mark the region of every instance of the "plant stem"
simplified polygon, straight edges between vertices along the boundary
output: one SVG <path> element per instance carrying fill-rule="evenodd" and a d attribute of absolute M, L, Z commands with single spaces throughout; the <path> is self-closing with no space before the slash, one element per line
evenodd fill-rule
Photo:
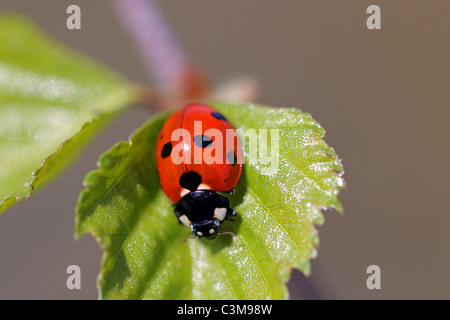
<path fill-rule="evenodd" d="M 122 23 L 129 34 L 134 40 L 137 46 L 138 51 L 149 75 L 155 79 L 158 89 L 189 99 L 204 95 L 207 91 L 207 86 L 202 74 L 191 64 L 181 46 L 172 32 L 171 28 L 167 24 L 155 0 L 113 0 L 112 3 Z"/>

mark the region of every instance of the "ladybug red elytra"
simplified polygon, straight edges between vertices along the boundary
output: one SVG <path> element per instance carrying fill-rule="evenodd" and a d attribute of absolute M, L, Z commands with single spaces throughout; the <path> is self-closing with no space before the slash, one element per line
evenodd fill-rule
<path fill-rule="evenodd" d="M 225 218 L 236 216 L 236 212 L 229 207 L 229 200 L 217 192 L 232 193 L 240 177 L 242 169 L 242 152 L 239 140 L 234 129 L 224 116 L 216 110 L 204 104 L 198 103 L 191 103 L 171 115 L 164 124 L 157 138 L 156 151 L 156 160 L 161 186 L 175 207 L 174 212 L 181 223 L 191 228 L 194 235 L 198 237 L 215 237 L 220 229 L 221 225 Z"/>

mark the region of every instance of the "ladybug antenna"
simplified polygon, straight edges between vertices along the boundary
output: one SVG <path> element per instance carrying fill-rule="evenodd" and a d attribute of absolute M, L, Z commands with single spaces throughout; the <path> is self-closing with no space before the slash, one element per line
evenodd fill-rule
<path fill-rule="evenodd" d="M 183 243 L 187 242 L 188 240 L 199 239 L 199 237 L 194 236 L 190 236 L 192 237 L 189 237 L 183 240 Z"/>
<path fill-rule="evenodd" d="M 217 233 L 217 235 L 229 235 L 233 237 L 234 237 L 234 233 L 232 232 L 225 231 L 223 232 Z"/>
<path fill-rule="evenodd" d="M 211 240 L 217 237 L 218 236 L 224 235 L 228 235 L 234 237 L 234 233 L 232 232 L 225 231 L 216 234 L 210 237 L 200 238 L 202 237 L 195 236 L 191 236 L 183 240 L 183 243 L 187 242 L 188 240 L 199 239 Z"/>

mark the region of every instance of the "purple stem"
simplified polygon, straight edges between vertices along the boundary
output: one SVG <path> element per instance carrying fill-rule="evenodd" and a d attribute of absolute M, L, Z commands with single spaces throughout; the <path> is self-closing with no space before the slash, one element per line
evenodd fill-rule
<path fill-rule="evenodd" d="M 139 53 L 144 63 L 149 75 L 155 79 L 157 85 L 162 89 L 168 89 L 172 87 L 180 77 L 188 64 L 188 59 L 181 46 L 178 42 L 164 19 L 157 3 L 153 0 L 113 0 L 112 2 L 118 16 L 126 29 L 137 45 Z"/>

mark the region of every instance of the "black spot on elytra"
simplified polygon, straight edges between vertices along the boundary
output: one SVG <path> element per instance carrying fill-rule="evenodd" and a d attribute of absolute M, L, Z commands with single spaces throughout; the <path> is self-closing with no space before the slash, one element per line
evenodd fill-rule
<path fill-rule="evenodd" d="M 233 165 L 233 166 L 236 165 L 237 161 L 237 157 L 234 151 L 233 150 L 229 152 L 228 152 L 226 156 L 227 159 L 229 163 Z"/>
<path fill-rule="evenodd" d="M 164 158 L 168 157 L 171 153 L 172 149 L 172 144 L 173 143 L 169 142 L 165 144 L 162 149 L 161 153 L 161 157 Z"/>
<path fill-rule="evenodd" d="M 214 111 L 215 112 L 211 112 L 211 115 L 215 118 L 219 120 L 227 121 L 227 120 L 221 113 Z"/>
<path fill-rule="evenodd" d="M 202 180 L 201 176 L 197 173 L 193 171 L 192 171 L 185 173 L 180 177 L 179 182 L 180 186 L 191 191 L 193 191 L 197 190 L 198 186 L 201 184 Z"/>
<path fill-rule="evenodd" d="M 205 148 L 212 144 L 213 141 L 212 141 L 211 137 L 210 137 L 206 135 L 196 135 L 198 136 L 194 136 L 193 139 L 194 142 L 198 147 Z"/>

